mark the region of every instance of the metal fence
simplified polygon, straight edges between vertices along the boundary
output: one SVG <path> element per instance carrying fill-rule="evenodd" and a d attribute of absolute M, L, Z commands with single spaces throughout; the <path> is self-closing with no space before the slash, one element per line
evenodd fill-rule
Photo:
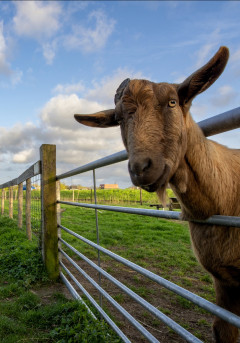
<path fill-rule="evenodd" d="M 63 258 L 60 262 L 61 270 L 60 275 L 63 281 L 74 297 L 79 299 L 79 295 L 73 286 L 73 283 L 81 291 L 96 308 L 117 334 L 121 337 L 124 342 L 131 342 L 122 331 L 110 318 L 101 306 L 101 302 L 102 296 L 108 300 L 149 342 L 159 342 L 141 323 L 134 318 L 118 303 L 101 287 L 101 276 L 105 277 L 149 312 L 168 326 L 184 339 L 188 342 L 201 342 L 200 340 L 147 301 L 134 292 L 128 287 L 119 281 L 101 268 L 100 252 L 105 254 L 110 257 L 178 295 L 230 323 L 240 328 L 240 317 L 214 304 L 144 268 L 120 256 L 101 246 L 99 242 L 98 210 L 102 210 L 169 219 L 179 220 L 181 214 L 178 212 L 130 208 L 116 206 L 98 205 L 96 197 L 96 181 L 95 170 L 99 168 L 123 161 L 128 158 L 126 151 L 120 152 L 93 162 L 57 176 L 57 181 L 92 170 L 94 183 L 95 203 L 91 204 L 70 202 L 58 200 L 58 204 L 94 209 L 96 217 L 96 226 L 97 244 L 74 232 L 61 224 L 59 219 L 58 227 L 64 231 L 92 247 L 96 249 L 98 253 L 98 264 L 96 264 L 78 251 L 60 236 L 59 238 L 60 246 L 59 250 Z M 219 133 L 238 128 L 240 127 L 240 107 L 198 123 L 206 136 L 210 136 Z M 81 276 L 88 280 L 91 285 L 97 289 L 101 296 L 98 304 L 76 278 L 63 261 L 63 260 L 75 268 Z M 65 252 L 63 247 L 67 247 L 71 251 L 79 258 L 95 269 L 99 274 L 98 283 L 92 278 Z M 210 224 L 229 226 L 240 227 L 240 217 L 216 216 L 202 222 Z M 69 280 L 65 276 L 63 272 L 68 276 Z"/>
<path fill-rule="evenodd" d="M 20 229 L 26 226 L 26 231 L 28 239 L 32 239 L 32 232 L 40 237 L 41 229 L 41 202 L 40 198 L 41 188 L 41 165 L 40 160 L 30 167 L 23 173 L 19 177 L 0 185 L 1 195 L 1 215 L 9 216 L 9 218 L 16 220 Z"/>

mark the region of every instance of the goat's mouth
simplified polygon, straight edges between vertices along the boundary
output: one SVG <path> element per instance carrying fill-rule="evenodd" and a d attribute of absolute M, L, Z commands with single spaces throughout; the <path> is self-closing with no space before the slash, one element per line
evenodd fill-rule
<path fill-rule="evenodd" d="M 143 183 L 136 184 L 136 182 L 134 182 L 135 185 L 140 187 L 148 192 L 155 192 L 161 188 L 166 186 L 167 181 L 168 183 L 168 178 L 170 170 L 170 167 L 166 164 L 162 173 L 160 177 L 152 183 L 145 184 Z"/>

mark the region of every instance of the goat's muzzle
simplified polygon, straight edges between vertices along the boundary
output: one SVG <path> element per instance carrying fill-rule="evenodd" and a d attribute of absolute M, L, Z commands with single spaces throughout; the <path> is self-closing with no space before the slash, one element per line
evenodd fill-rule
<path fill-rule="evenodd" d="M 137 158 L 129 159 L 128 168 L 131 179 L 134 185 L 140 187 L 149 192 L 154 192 L 163 186 L 164 186 L 168 178 L 169 173 L 170 169 L 167 164 L 163 163 L 158 164 L 149 157 L 144 157 L 136 159 Z"/>

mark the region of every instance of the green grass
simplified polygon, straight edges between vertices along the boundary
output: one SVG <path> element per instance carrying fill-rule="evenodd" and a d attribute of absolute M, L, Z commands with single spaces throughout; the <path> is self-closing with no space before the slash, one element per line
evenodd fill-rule
<path fill-rule="evenodd" d="M 211 278 L 203 269 L 196 260 L 191 248 L 188 226 L 185 222 L 167 220 L 150 217 L 111 212 L 100 210 L 98 214 L 100 244 L 118 254 L 193 292 L 202 296 L 208 300 L 214 301 L 214 292 Z M 12 320 L 18 323 L 14 329 L 26 339 L 37 336 L 37 341 L 52 342 L 65 342 L 62 337 L 70 333 L 66 328 L 69 323 L 79 331 L 79 326 L 70 315 L 75 309 L 68 310 L 69 319 L 63 323 L 61 321 L 55 322 L 52 317 L 44 324 L 48 317 L 42 304 L 32 299 L 26 309 L 21 311 L 24 316 L 17 319 L 10 314 L 17 311 L 9 309 L 11 313 L 3 312 L 2 324 L 0 318 L 0 332 L 2 326 L 5 331 L 11 328 Z M 10 249 L 6 248 L 11 257 L 6 257 L 7 266 L 2 265 L 6 272 L 9 268 L 13 270 L 12 274 L 17 273 L 18 281 L 14 283 L 0 285 L 0 300 L 10 297 L 11 301 L 21 298 L 22 293 L 16 285 L 20 284 L 24 292 L 29 292 L 32 284 L 46 283 L 44 273 L 39 269 L 41 265 L 41 257 L 39 263 L 31 262 L 30 273 L 26 265 L 26 259 L 33 260 L 37 259 L 36 250 L 29 247 L 26 255 L 20 246 L 27 246 L 25 235 L 18 230 L 16 233 L 9 233 L 12 243 L 8 242 Z M 154 287 L 145 282 L 143 277 L 138 274 L 131 274 L 126 270 L 126 280 L 120 280 L 141 296 L 150 302 L 155 298 L 166 300 L 160 308 L 184 326 L 188 327 L 189 316 L 185 321 L 181 314 L 189 310 L 196 319 L 196 324 L 192 331 L 196 330 L 196 335 L 204 335 L 204 330 L 210 332 L 209 325 L 210 317 L 206 317 L 206 313 L 192 304 L 167 290 Z M 62 213 L 62 225 L 97 243 L 95 210 L 64 205 L 60 205 L 67 210 Z M 96 250 L 62 230 L 62 237 L 77 249 L 88 257 L 96 261 L 98 256 Z M 101 260 L 106 266 L 106 270 L 118 278 L 118 270 L 125 272 L 125 267 L 101 253 Z M 53 297 L 50 301 L 56 305 L 56 311 L 68 304 L 67 300 L 60 300 Z M 118 302 L 124 306 L 127 297 L 118 292 L 113 295 Z M 14 241 L 18 239 L 19 231 L 24 237 L 22 244 L 14 245 Z M 77 260 L 76 256 L 63 245 L 63 249 Z M 158 327 L 158 322 L 150 319 L 149 324 Z M 2 239 L 0 235 L 0 270 L 1 268 L 1 245 Z M 11 266 L 7 264 L 13 260 L 17 262 Z M 2 225 L 0 220 L 0 231 L 7 225 Z M 8 335 L 15 337 L 15 331 Z M 19 255 L 23 256 L 19 264 Z M 112 316 L 119 322 L 119 317 Z M 33 243 L 36 249 L 37 240 Z M 29 330 L 29 324 L 34 330 Z M 7 228 L 2 231 L 8 233 Z M 95 342 L 94 338 L 88 342 Z M 18 302 L 15 306 L 21 306 Z M 19 265 L 19 270 L 15 267 Z M 111 311 L 107 312 L 111 315 Z"/>
<path fill-rule="evenodd" d="M 200 278 L 204 282 L 209 282 L 209 277 L 200 266 L 193 254 L 189 236 L 188 224 L 181 222 L 174 222 L 156 218 L 111 212 L 102 210 L 98 212 L 99 234 L 100 244 L 105 247 L 132 261 L 141 265 L 146 263 L 149 267 L 162 273 L 173 279 L 178 278 L 181 283 L 190 284 L 194 283 L 193 275 Z M 76 208 L 72 206 L 61 205 L 67 210 L 62 213 L 62 225 L 91 240 L 97 242 L 96 236 L 95 219 L 95 211 L 90 209 Z M 96 251 L 84 243 L 62 230 L 62 237 L 79 250 L 90 257 L 96 257 Z M 102 254 L 103 259 L 106 257 Z"/>
<path fill-rule="evenodd" d="M 0 221 L 0 342 L 5 343 L 28 342 L 55 342 L 62 343 L 67 342 L 116 343 L 121 341 L 109 328 L 106 323 L 100 320 L 96 321 L 88 314 L 85 307 L 78 302 L 74 301 L 70 301 L 63 296 L 55 291 L 49 296 L 47 305 L 37 291 L 42 287 L 46 288 L 55 286 L 48 279 L 42 264 L 41 255 L 38 250 L 36 237 L 32 242 L 26 240 L 25 233 L 17 228 L 13 221 L 1 216 Z"/>
<path fill-rule="evenodd" d="M 98 214 L 99 233 L 100 245 L 120 255 L 181 286 L 201 296 L 210 301 L 215 301 L 215 295 L 211 278 L 197 261 L 192 251 L 188 226 L 186 222 L 166 220 L 157 218 L 112 212 L 100 210 Z M 132 274 L 121 264 L 101 253 L 101 260 L 107 271 L 124 283 L 135 292 L 151 303 L 156 299 L 156 304 L 162 303 L 161 310 L 179 323 L 188 328 L 207 343 L 211 332 L 210 324 L 212 320 L 210 315 L 200 308 L 188 301 L 167 290 L 157 286 L 138 274 Z M 67 210 L 62 213 L 61 224 L 90 240 L 97 242 L 95 222 L 95 210 L 81 208 L 65 205 L 61 206 Z M 96 250 L 62 230 L 62 237 L 79 251 L 95 261 L 98 259 Z M 125 297 L 118 293 L 114 297 L 120 304 L 124 304 Z M 158 326 L 158 322 L 153 318 L 148 321 L 149 326 Z M 63 249 L 76 259 L 77 257 L 63 245 Z M 174 339 L 178 341 L 175 334 Z M 188 323 L 191 317 L 191 324 Z M 143 313 L 141 318 L 145 318 Z"/>
<path fill-rule="evenodd" d="M 134 189 L 97 189 L 97 195 L 98 201 L 103 202 L 114 202 L 116 203 L 131 202 L 135 203 L 140 202 L 140 190 Z M 89 189 L 83 189 L 81 190 L 61 190 L 61 199 L 69 200 L 73 199 L 73 191 L 74 193 L 74 201 L 94 201 L 94 194 L 93 190 Z M 146 191 L 142 190 L 142 203 L 159 203 L 156 193 L 150 193 Z M 40 199 L 40 190 L 33 190 L 31 193 L 32 198 L 36 198 Z M 171 189 L 167 189 L 167 195 L 170 197 L 174 197 L 174 193 Z M 7 200 L 9 196 L 9 191 L 5 188 Z M 26 193 L 24 190 L 23 196 L 25 200 Z M 0 198 L 2 191 L 0 189 Z"/>

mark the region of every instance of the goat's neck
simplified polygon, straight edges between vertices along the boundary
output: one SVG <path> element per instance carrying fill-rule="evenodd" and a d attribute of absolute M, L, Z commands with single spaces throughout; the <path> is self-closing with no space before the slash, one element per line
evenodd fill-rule
<path fill-rule="evenodd" d="M 183 215 L 187 218 L 206 218 L 215 214 L 224 214 L 230 211 L 227 204 L 228 202 L 226 192 L 231 194 L 234 182 L 231 181 L 231 175 L 226 175 L 229 171 L 229 162 L 222 149 L 227 149 L 205 138 L 204 134 L 199 127 L 193 120 L 190 114 L 186 119 L 187 141 L 187 149 L 185 154 L 181 161 L 177 170 L 170 182 L 179 199 L 182 204 Z M 231 214 L 236 216 L 236 213 Z"/>

